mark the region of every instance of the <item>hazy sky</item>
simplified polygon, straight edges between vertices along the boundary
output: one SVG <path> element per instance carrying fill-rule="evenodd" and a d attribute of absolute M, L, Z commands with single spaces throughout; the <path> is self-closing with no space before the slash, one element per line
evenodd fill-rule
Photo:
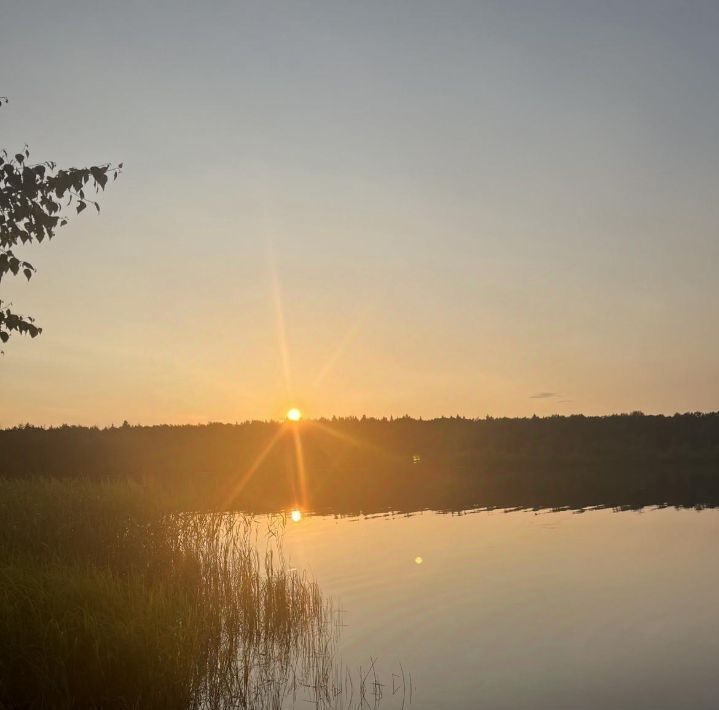
<path fill-rule="evenodd" d="M 0 92 L 11 100 L 0 112 L 0 145 L 14 151 L 28 142 L 35 159 L 71 164 L 124 160 L 125 172 L 102 198 L 103 212 L 75 218 L 51 243 L 22 251 L 39 269 L 31 284 L 9 279 L 0 288 L 19 312 L 35 315 L 45 332 L 35 340 L 12 338 L 0 360 L 0 427 L 16 424 L 230 421 L 274 417 L 296 402 L 311 415 L 518 415 L 580 412 L 710 410 L 719 406 L 719 2 L 646 1 L 356 2 L 3 1 L 0 5 Z"/>

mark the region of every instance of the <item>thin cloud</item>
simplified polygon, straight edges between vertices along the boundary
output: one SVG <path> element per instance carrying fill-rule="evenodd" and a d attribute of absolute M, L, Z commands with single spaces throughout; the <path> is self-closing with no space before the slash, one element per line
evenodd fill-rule
<path fill-rule="evenodd" d="M 541 392 L 530 396 L 530 399 L 546 399 L 550 398 L 559 397 L 559 393 L 553 392 Z"/>

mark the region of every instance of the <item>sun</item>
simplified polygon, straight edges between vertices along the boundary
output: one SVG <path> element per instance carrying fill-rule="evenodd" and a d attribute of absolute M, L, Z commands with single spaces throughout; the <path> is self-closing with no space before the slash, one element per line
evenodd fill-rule
<path fill-rule="evenodd" d="M 297 408 L 293 407 L 288 410 L 286 416 L 289 421 L 296 422 L 300 421 L 302 417 L 302 412 Z"/>
<path fill-rule="evenodd" d="M 290 517 L 292 521 L 296 523 L 301 521 L 302 519 L 302 514 L 300 510 L 292 510 L 290 514 Z"/>

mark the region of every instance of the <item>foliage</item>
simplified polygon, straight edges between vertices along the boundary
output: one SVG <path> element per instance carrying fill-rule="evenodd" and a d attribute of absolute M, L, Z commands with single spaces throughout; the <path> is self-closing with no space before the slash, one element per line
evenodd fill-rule
<path fill-rule="evenodd" d="M 13 155 L 4 150 L 0 151 L 0 283 L 7 276 L 23 275 L 29 280 L 35 272 L 35 266 L 16 255 L 15 249 L 19 246 L 51 239 L 55 236 L 57 230 L 67 224 L 69 212 L 81 213 L 90 205 L 100 212 L 100 204 L 89 196 L 105 189 L 110 178 L 116 179 L 122 167 L 122 163 L 115 167 L 105 164 L 82 168 L 60 168 L 52 161 L 30 163 L 30 150 L 26 147 Z M 12 333 L 25 334 L 35 338 L 41 331 L 32 317 L 19 315 L 11 310 L 11 304 L 0 301 L 0 342 L 7 343 Z M 8 101 L 0 96 L 0 105 Z"/>

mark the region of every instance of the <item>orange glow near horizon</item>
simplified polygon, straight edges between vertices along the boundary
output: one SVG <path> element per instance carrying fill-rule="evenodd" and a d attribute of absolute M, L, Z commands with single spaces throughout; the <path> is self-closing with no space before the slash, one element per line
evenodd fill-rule
<path fill-rule="evenodd" d="M 296 523 L 297 523 L 301 521 L 303 516 L 301 511 L 297 509 L 291 511 L 290 516 L 291 520 Z"/>

